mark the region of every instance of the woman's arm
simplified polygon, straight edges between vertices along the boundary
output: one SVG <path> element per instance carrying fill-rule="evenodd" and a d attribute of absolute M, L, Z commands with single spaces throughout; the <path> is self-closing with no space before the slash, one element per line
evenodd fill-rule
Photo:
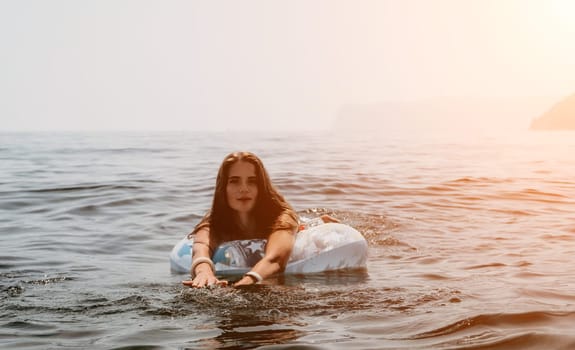
<path fill-rule="evenodd" d="M 266 246 L 265 255 L 251 270 L 252 275 L 243 275 L 245 276 L 233 285 L 235 286 L 253 284 L 258 282 L 258 277 L 264 279 L 284 270 L 290 257 L 295 240 L 295 228 L 293 231 L 287 230 L 279 230 L 270 234 Z"/>
<path fill-rule="evenodd" d="M 226 285 L 228 281 L 220 281 L 215 276 L 214 266 L 212 261 L 211 261 L 209 232 L 209 228 L 203 228 L 196 233 L 192 250 L 192 264 L 191 279 L 189 280 L 181 281 L 184 285 L 196 288 L 200 288 L 216 284 L 221 285 Z"/>

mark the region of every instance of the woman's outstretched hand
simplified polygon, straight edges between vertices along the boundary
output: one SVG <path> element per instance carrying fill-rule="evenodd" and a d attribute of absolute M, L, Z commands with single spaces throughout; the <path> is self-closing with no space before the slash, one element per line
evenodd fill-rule
<path fill-rule="evenodd" d="M 191 280 L 186 280 L 182 281 L 182 284 L 193 288 L 201 288 L 215 286 L 227 286 L 229 281 L 223 280 L 218 280 L 215 276 L 208 273 L 203 272 L 198 274 Z"/>

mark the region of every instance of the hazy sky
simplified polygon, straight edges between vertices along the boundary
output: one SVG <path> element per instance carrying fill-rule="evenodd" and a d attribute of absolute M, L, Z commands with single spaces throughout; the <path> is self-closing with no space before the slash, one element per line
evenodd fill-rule
<path fill-rule="evenodd" d="M 342 105 L 451 96 L 555 96 L 559 99 L 575 92 L 575 0 L 453 0 L 327 1 L 301 0 L 222 1 L 68 0 L 0 0 L 0 130 L 105 129 L 162 129 L 177 130 L 286 128 L 291 129 L 320 128 L 331 123 Z"/>

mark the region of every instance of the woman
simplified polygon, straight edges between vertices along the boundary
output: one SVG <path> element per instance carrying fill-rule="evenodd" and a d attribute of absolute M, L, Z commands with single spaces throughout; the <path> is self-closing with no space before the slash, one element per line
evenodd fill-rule
<path fill-rule="evenodd" d="M 221 164 L 217 177 L 215 191 L 211 210 L 192 231 L 191 235 L 195 235 L 192 254 L 191 280 L 183 281 L 184 285 L 199 288 L 214 285 L 226 285 L 227 281 L 216 279 L 214 265 L 211 259 L 213 253 L 219 245 L 227 241 L 251 239 L 267 239 L 264 257 L 258 262 L 238 281 L 233 285 L 238 286 L 258 283 L 264 279 L 284 270 L 292 250 L 298 226 L 298 218 L 295 212 L 274 187 L 260 159 L 250 152 L 237 152 L 228 155 Z"/>

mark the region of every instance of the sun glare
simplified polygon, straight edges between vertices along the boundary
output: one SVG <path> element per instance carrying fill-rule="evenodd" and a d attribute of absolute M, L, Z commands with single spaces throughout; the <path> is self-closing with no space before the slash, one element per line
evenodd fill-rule
<path fill-rule="evenodd" d="M 549 8 L 551 20 L 553 21 L 552 25 L 558 26 L 561 29 L 566 30 L 570 32 L 575 32 L 575 1 L 571 0 L 554 0 L 548 2 L 547 5 Z"/>

